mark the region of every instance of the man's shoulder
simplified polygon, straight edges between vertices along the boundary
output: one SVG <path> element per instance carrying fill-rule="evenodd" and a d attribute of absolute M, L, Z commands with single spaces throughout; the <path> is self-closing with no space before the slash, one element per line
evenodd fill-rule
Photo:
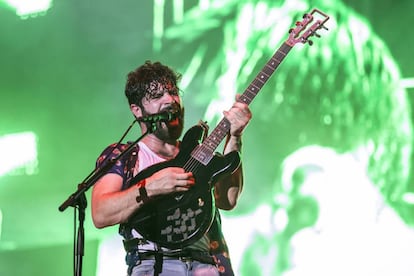
<path fill-rule="evenodd" d="M 113 143 L 109 145 L 104 149 L 102 153 L 108 152 L 111 151 L 114 153 L 120 153 L 124 151 L 130 146 L 131 146 L 133 142 L 131 141 L 129 141 L 125 143 Z M 138 144 L 135 144 L 135 150 L 139 149 L 139 148 Z"/>

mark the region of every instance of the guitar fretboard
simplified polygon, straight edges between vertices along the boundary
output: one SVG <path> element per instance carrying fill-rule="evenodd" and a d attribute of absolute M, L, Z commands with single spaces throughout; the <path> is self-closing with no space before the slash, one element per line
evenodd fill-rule
<path fill-rule="evenodd" d="M 277 68 L 292 48 L 293 47 L 284 42 L 282 45 L 275 53 L 241 95 L 238 101 L 243 103 L 250 104 L 255 97 Z M 208 137 L 204 140 L 202 144 L 194 149 L 191 156 L 206 166 L 213 157 L 215 151 L 221 142 L 226 136 L 230 129 L 230 124 L 226 118 L 223 118 L 214 129 Z"/>

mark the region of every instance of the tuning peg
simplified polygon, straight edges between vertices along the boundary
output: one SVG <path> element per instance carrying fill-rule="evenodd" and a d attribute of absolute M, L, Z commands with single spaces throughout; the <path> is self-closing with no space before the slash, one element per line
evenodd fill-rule
<path fill-rule="evenodd" d="M 318 37 L 319 39 L 321 37 L 318 33 L 314 32 L 314 36 Z"/>
<path fill-rule="evenodd" d="M 307 40 L 306 43 L 307 41 L 309 45 L 312 46 L 313 45 L 313 41 L 311 40 Z"/>
<path fill-rule="evenodd" d="M 324 30 L 328 30 L 328 28 L 323 25 L 321 26 Z"/>

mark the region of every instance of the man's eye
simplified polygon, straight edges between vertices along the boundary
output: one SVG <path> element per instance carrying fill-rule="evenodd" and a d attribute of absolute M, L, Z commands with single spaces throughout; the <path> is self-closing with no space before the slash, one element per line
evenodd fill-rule
<path fill-rule="evenodd" d="M 160 98 L 165 94 L 163 93 L 156 93 L 151 97 L 154 99 Z"/>

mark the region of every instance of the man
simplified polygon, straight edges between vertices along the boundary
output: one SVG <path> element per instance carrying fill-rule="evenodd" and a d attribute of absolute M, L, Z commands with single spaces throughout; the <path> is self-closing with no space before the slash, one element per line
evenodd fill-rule
<path fill-rule="evenodd" d="M 133 276 L 153 274 L 158 275 L 218 275 L 218 270 L 209 253 L 210 240 L 209 235 L 215 233 L 206 233 L 200 239 L 180 250 L 160 246 L 153 241 L 144 239 L 143 235 L 127 224 L 129 218 L 141 208 L 162 196 L 188 192 L 198 184 L 192 172 L 179 167 L 166 167 L 135 183 L 129 182 L 137 173 L 154 164 L 174 159 L 180 151 L 180 138 L 183 128 L 183 108 L 179 93 L 178 82 L 181 76 L 170 68 L 158 62 L 153 63 L 148 61 L 129 74 L 125 90 L 132 114 L 137 118 L 164 112 L 173 112 L 180 115 L 167 122 L 158 122 L 156 129 L 143 137 L 138 144 L 137 159 L 132 166 L 129 161 L 131 155 L 120 160 L 94 185 L 92 193 L 92 216 L 95 227 L 100 228 L 120 224 L 120 234 L 124 237 L 127 254 L 128 273 Z M 236 101 L 229 111 L 224 111 L 224 116 L 230 123 L 229 131 L 224 149 L 224 154 L 241 150 L 241 134 L 251 118 L 251 114 L 247 105 Z M 214 192 L 215 204 L 217 208 L 229 210 L 235 207 L 243 183 L 242 172 L 242 167 L 238 166 L 234 172 L 223 177 L 214 186 Z M 127 145 L 110 145 L 100 156 L 97 163 L 99 167 L 107 160 L 118 155 Z M 142 133 L 146 133 L 150 125 L 141 121 L 140 125 Z"/>

